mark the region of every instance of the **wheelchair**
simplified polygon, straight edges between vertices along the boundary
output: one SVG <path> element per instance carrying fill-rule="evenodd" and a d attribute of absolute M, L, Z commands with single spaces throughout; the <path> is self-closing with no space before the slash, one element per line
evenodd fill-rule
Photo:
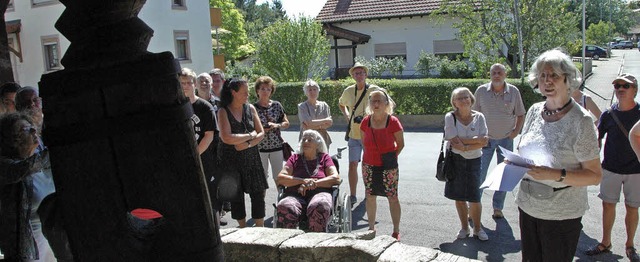
<path fill-rule="evenodd" d="M 348 194 L 340 194 L 340 189 L 339 187 L 342 181 L 342 178 L 340 184 L 332 186 L 331 191 L 333 206 L 327 227 L 324 232 L 351 233 L 352 217 L 352 206 Z M 278 186 L 278 193 L 276 202 L 274 205 L 273 228 L 277 228 L 278 215 L 277 210 L 277 205 L 284 196 L 285 188 L 284 186 Z M 339 174 L 339 164 L 338 160 L 342 158 L 342 152 L 348 147 L 342 147 L 337 149 L 337 153 L 331 156 Z M 306 231 L 308 230 L 308 222 L 306 214 L 302 214 L 299 223 L 299 229 Z"/>

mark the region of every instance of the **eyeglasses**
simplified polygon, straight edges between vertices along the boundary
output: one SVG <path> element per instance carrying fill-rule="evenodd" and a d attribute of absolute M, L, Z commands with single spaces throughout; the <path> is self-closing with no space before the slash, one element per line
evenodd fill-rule
<path fill-rule="evenodd" d="M 22 131 L 25 133 L 36 133 L 36 129 L 34 127 L 30 126 L 25 126 L 21 128 L 21 132 Z"/>
<path fill-rule="evenodd" d="M 622 87 L 622 88 L 627 89 L 629 89 L 631 86 L 632 85 L 628 83 L 622 84 L 616 84 L 618 83 L 614 84 L 614 89 L 616 89 L 616 90 Z"/>
<path fill-rule="evenodd" d="M 261 91 L 270 92 L 273 90 L 270 88 L 260 88 L 259 90 Z"/>
<path fill-rule="evenodd" d="M 454 100 L 460 101 L 467 100 L 465 99 L 470 99 L 470 96 L 466 96 L 462 97 L 459 97 Z"/>

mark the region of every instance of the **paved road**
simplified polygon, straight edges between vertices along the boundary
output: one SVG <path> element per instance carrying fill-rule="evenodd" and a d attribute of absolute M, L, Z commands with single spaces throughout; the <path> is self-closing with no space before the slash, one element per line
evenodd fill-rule
<path fill-rule="evenodd" d="M 459 223 L 453 201 L 447 199 L 443 196 L 444 184 L 435 179 L 435 165 L 442 136 L 441 130 L 420 130 L 416 132 L 407 131 L 405 135 L 406 147 L 399 159 L 400 173 L 399 194 L 402 207 L 401 232 L 403 244 L 429 247 L 473 259 L 485 261 L 521 261 L 517 207 L 513 202 L 515 198 L 513 193 L 508 194 L 504 209 L 505 219 L 493 220 L 490 215 L 492 211 L 490 202 L 492 191 L 484 191 L 482 224 L 491 239 L 485 243 L 472 238 L 457 240 L 455 236 L 459 229 Z M 581 254 L 587 249 L 598 243 L 601 236 L 601 203 L 597 196 L 600 187 L 593 186 L 588 189 L 590 207 L 583 219 L 584 226 L 575 261 L 608 261 L 627 260 L 624 256 L 624 246 L 625 238 L 623 209 L 622 205 L 618 205 L 618 213 L 613 232 L 613 254 L 602 255 L 594 259 Z M 640 52 L 633 50 L 615 50 L 612 58 L 594 61 L 594 75 L 586 82 L 590 88 L 609 99 L 612 93 L 611 81 L 617 74 L 624 58 L 623 72 L 628 72 L 640 76 Z M 354 231 L 366 231 L 368 224 L 362 198 L 364 191 L 360 180 L 358 191 L 359 202 L 353 208 Z M 377 227 L 378 234 L 391 234 L 392 228 L 386 199 L 378 198 Z M 271 226 L 273 210 L 271 204 L 275 202 L 275 191 L 272 186 L 267 193 L 267 226 Z M 342 146 L 346 146 L 346 142 L 342 141 L 343 132 L 329 132 L 334 139 L 333 149 Z M 287 141 L 297 141 L 298 131 L 285 131 L 283 135 Z M 610 105 L 608 100 L 594 98 L 603 109 Z M 343 159 L 341 163 L 342 171 L 346 174 L 347 160 Z M 342 192 L 348 192 L 348 181 L 341 185 Z M 234 221 L 230 221 L 229 225 L 222 228 L 238 226 Z"/>

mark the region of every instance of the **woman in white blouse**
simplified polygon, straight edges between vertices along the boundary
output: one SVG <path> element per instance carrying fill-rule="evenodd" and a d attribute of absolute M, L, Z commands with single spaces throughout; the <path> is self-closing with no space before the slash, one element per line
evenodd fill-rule
<path fill-rule="evenodd" d="M 482 148 L 488 143 L 488 131 L 483 113 L 471 110 L 472 106 L 475 102 L 475 97 L 467 87 L 460 87 L 453 90 L 451 97 L 451 101 L 454 111 L 445 115 L 445 139 L 449 141 L 452 149 L 455 178 L 447 182 L 445 186 L 445 197 L 454 200 L 461 225 L 461 228 L 456 237 L 461 239 L 468 237 L 470 233 L 468 217 L 470 217 L 474 225 L 474 236 L 483 241 L 488 241 L 488 236 L 481 226 L 481 213 L 482 207 L 480 201 L 482 192 L 479 188 L 481 184 L 480 177 Z"/>
<path fill-rule="evenodd" d="M 581 219 L 588 207 L 587 198 L 587 186 L 599 184 L 602 176 L 602 170 L 599 157 L 599 150 L 595 127 L 590 113 L 575 102 L 570 95 L 580 84 L 580 74 L 569 56 L 558 50 L 554 49 L 541 54 L 532 65 L 529 75 L 530 86 L 538 86 L 541 94 L 546 97 L 545 101 L 533 104 L 527 113 L 518 149 L 520 155 L 535 162 L 521 181 L 516 200 L 520 215 L 519 221 L 521 234 L 522 261 L 572 261 L 576 250 L 582 227 Z"/>

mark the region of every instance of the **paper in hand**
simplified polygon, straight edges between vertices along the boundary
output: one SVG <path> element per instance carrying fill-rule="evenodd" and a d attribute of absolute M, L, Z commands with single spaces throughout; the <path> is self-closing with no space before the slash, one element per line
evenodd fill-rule
<path fill-rule="evenodd" d="M 529 169 L 528 166 L 535 164 L 531 159 L 524 158 L 517 154 L 500 146 L 499 147 L 505 159 L 509 161 L 509 164 L 503 162 L 497 165 L 490 173 L 480 187 L 482 189 L 486 189 L 498 191 L 512 191 Z"/>

